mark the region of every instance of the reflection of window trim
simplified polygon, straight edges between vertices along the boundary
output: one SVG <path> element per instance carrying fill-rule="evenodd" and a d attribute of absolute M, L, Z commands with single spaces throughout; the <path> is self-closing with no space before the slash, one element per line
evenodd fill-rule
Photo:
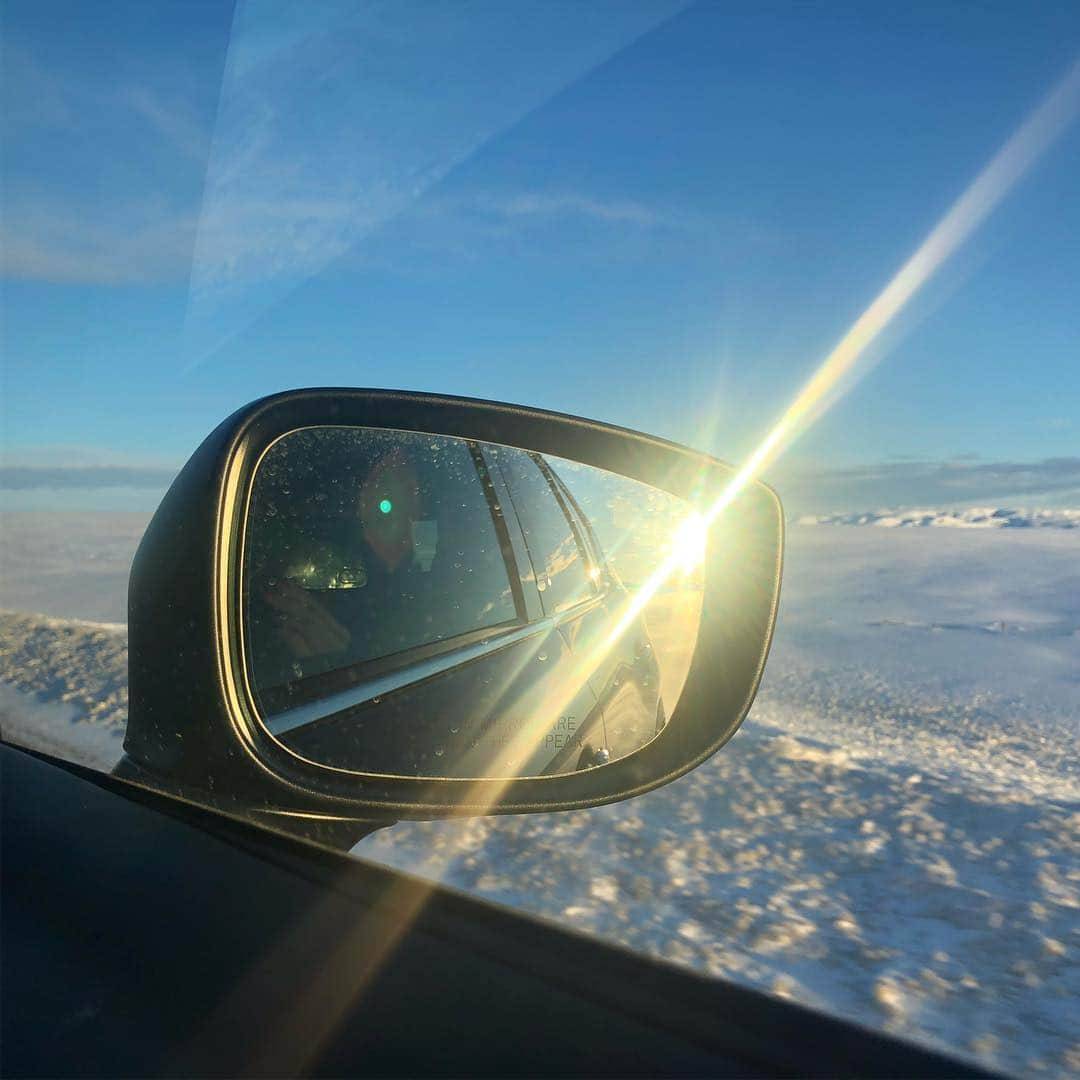
<path fill-rule="evenodd" d="M 528 615 L 521 575 L 506 519 L 489 470 L 480 448 L 480 444 L 474 440 L 467 440 L 467 445 L 485 497 L 506 570 L 518 619 L 527 619 Z"/>
<path fill-rule="evenodd" d="M 537 635 L 547 633 L 565 622 L 583 615 L 599 602 L 599 598 L 591 597 L 556 615 L 516 628 L 488 633 L 482 641 L 466 644 L 403 666 L 393 671 L 367 679 L 343 691 L 262 718 L 262 723 L 276 737 L 346 711 L 414 684 L 439 675 L 459 666 L 482 658 Z"/>
<path fill-rule="evenodd" d="M 259 703 L 266 715 L 287 711 L 295 705 L 329 698 L 356 685 L 367 682 L 406 667 L 519 628 L 525 624 L 525 620 L 513 619 L 402 648 L 395 652 L 312 673 L 293 681 L 256 689 Z"/>
<path fill-rule="evenodd" d="M 554 624 L 558 625 L 576 618 L 599 605 L 603 598 L 598 595 L 592 595 L 573 602 L 571 606 L 558 610 L 553 617 Z"/>

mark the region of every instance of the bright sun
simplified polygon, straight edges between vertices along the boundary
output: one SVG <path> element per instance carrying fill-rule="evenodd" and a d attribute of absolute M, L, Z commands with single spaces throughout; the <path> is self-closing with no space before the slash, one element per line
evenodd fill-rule
<path fill-rule="evenodd" d="M 673 538 L 672 554 L 684 576 L 688 575 L 701 565 L 704 560 L 707 540 L 708 526 L 703 515 L 695 511 L 678 525 Z"/>

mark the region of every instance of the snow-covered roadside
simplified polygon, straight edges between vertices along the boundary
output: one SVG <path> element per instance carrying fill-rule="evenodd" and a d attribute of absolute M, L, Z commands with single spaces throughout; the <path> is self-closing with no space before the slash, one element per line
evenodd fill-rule
<path fill-rule="evenodd" d="M 1080 534 L 1073 530 L 794 529 L 790 533 L 782 618 L 763 690 L 744 728 L 724 751 L 685 779 L 635 801 L 575 814 L 400 825 L 362 841 L 355 853 L 428 874 L 470 891 L 683 963 L 965 1053 L 1021 1074 L 1069 1075 L 1080 1071 L 1080 1040 L 1072 1014 L 1080 994 L 1080 768 L 1075 751 L 1080 725 Z M 87 760 L 82 734 L 118 747 L 126 703 L 119 695 L 125 660 L 122 629 L 0 612 L 0 680 L 44 696 L 50 707 L 36 713 L 6 691 L 0 697 L 5 734 L 15 713 L 25 735 L 67 743 L 69 756 Z"/>
<path fill-rule="evenodd" d="M 83 722 L 77 704 L 52 701 L 42 701 L 33 694 L 22 692 L 9 683 L 0 682 L 0 737 L 10 742 L 104 771 L 110 771 L 122 757 L 123 725 L 93 725 Z"/>
<path fill-rule="evenodd" d="M 125 626 L 0 611 L 0 732 L 8 740 L 96 768 L 111 769 L 120 758 L 127 713 L 127 639 Z"/>
<path fill-rule="evenodd" d="M 584 813 L 551 817 L 399 826 L 366 840 L 359 852 L 695 968 L 737 979 L 868 1024 L 939 1044 L 1022 1073 L 1069 1073 L 1080 1060 L 1071 1013 L 1080 990 L 1076 961 L 1080 896 L 1076 875 L 1080 821 L 1075 804 L 1050 803 L 1020 792 L 1011 798 L 985 794 L 947 775 L 860 761 L 841 747 L 803 737 L 785 720 L 784 732 L 757 719 L 719 756 L 676 784 L 638 800 Z"/>
<path fill-rule="evenodd" d="M 150 516 L 145 513 L 0 512 L 0 730 L 7 739 L 97 768 L 110 769 L 122 754 L 122 736 L 127 714 L 126 592 L 130 563 Z"/>

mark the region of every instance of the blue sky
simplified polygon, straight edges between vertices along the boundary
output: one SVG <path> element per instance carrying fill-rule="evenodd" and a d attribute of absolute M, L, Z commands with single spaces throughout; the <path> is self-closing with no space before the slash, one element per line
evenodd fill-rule
<path fill-rule="evenodd" d="M 159 4 L 6 3 L 3 40 L 3 437 L 8 505 L 73 505 L 73 490 L 115 472 L 110 505 L 143 505 L 156 468 L 165 477 L 227 412 L 256 396 L 288 387 L 333 384 L 446 391 L 549 407 L 646 429 L 737 460 L 750 452 L 819 362 L 1004 141 L 1080 56 L 1080 9 L 1074 4 L 750 4 L 658 2 L 510 4 Z M 1030 504 L 1080 493 L 1080 126 L 1075 122 L 916 301 L 876 351 L 877 366 L 799 442 L 772 474 L 779 484 L 838 502 L 1023 496 Z M 107 471 L 64 480 L 62 470 L 89 464 Z"/>

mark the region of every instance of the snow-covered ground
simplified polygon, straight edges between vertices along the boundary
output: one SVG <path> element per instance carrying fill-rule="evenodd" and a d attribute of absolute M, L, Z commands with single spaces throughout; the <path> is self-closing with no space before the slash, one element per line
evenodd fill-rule
<path fill-rule="evenodd" d="M 635 801 L 573 814 L 400 825 L 364 840 L 355 851 L 655 954 L 946 1047 L 1020 1074 L 1080 1074 L 1080 964 L 1080 531 L 1067 528 L 905 529 L 796 526 L 790 530 L 781 621 L 762 692 L 743 729 L 722 753 L 683 780 Z M 122 577 L 145 519 L 134 515 L 8 515 L 0 523 L 0 719 L 6 736 L 104 767 L 118 756 L 126 707 Z"/>

